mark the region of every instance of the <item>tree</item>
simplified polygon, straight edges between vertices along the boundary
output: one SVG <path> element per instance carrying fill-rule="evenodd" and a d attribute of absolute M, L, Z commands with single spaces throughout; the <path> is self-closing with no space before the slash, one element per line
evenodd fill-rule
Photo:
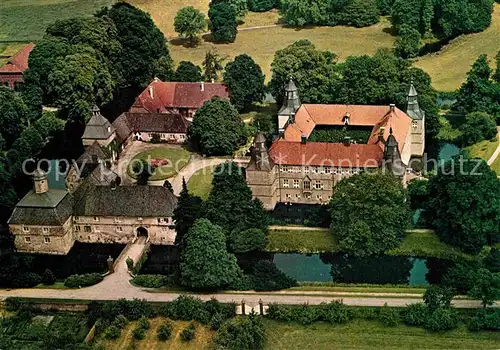
<path fill-rule="evenodd" d="M 496 55 L 495 57 L 496 61 L 496 69 L 493 78 L 496 82 L 500 84 L 500 50 Z"/>
<path fill-rule="evenodd" d="M 410 215 L 407 196 L 400 179 L 391 174 L 375 173 L 363 173 L 342 180 L 336 185 L 336 189 L 329 204 L 332 219 L 331 230 L 336 234 L 343 249 L 359 257 L 383 253 L 387 250 L 397 246 L 400 238 L 404 236 L 405 230 L 408 226 Z"/>
<path fill-rule="evenodd" d="M 394 28 L 399 32 L 400 28 L 404 25 L 408 26 L 418 31 L 423 35 L 430 31 L 431 27 L 431 21 L 434 15 L 433 0 L 395 0 L 392 6 L 391 19 Z"/>
<path fill-rule="evenodd" d="M 493 247 L 488 255 L 484 260 L 484 267 L 491 271 L 495 273 L 500 272 L 500 249 Z"/>
<path fill-rule="evenodd" d="M 436 285 L 434 285 L 427 288 L 424 294 L 423 298 L 424 302 L 427 306 L 430 311 L 433 312 L 437 309 L 442 308 L 449 308 L 451 305 L 451 300 L 455 294 L 454 290 L 448 287 L 443 287 Z"/>
<path fill-rule="evenodd" d="M 398 31 L 398 36 L 395 43 L 395 51 L 396 55 L 404 59 L 416 57 L 419 53 L 421 36 L 419 31 L 407 25 L 402 25 Z"/>
<path fill-rule="evenodd" d="M 217 166 L 214 172 L 214 177 L 212 183 L 212 189 L 205 204 L 206 216 L 210 221 L 222 227 L 228 234 L 232 232 L 241 232 L 248 229 L 255 228 L 267 233 L 268 219 L 268 215 L 263 208 L 262 203 L 257 200 L 252 200 L 252 193 L 250 189 L 247 185 L 241 168 L 233 162 L 226 162 Z"/>
<path fill-rule="evenodd" d="M 186 6 L 179 10 L 176 15 L 174 21 L 174 27 L 176 32 L 181 36 L 187 38 L 189 43 L 194 46 L 199 40 L 200 33 L 204 30 L 205 26 L 205 17 L 203 13 L 192 6 Z"/>
<path fill-rule="evenodd" d="M 46 285 L 52 285 L 55 283 L 56 279 L 53 273 L 50 269 L 46 269 L 43 274 L 42 277 L 42 283 Z"/>
<path fill-rule="evenodd" d="M 171 81 L 174 73 L 173 72 L 173 64 L 172 59 L 168 56 L 163 56 L 153 62 L 154 72 L 154 76 L 162 81 Z"/>
<path fill-rule="evenodd" d="M 231 103 L 240 111 L 246 109 L 254 102 L 261 102 L 265 95 L 265 87 L 264 83 L 265 77 L 261 69 L 250 56 L 243 54 L 235 57 L 235 61 L 227 63 L 224 74 L 224 83 L 228 86 L 231 93 Z"/>
<path fill-rule="evenodd" d="M 190 229 L 186 238 L 186 245 L 182 253 L 180 266 L 181 276 L 181 283 L 185 286 L 198 289 L 216 289 L 226 287 L 236 279 L 241 273 L 234 255 L 227 252 L 226 247 L 226 238 L 221 227 L 213 224 L 208 219 L 198 219 Z"/>
<path fill-rule="evenodd" d="M 248 5 L 250 11 L 255 12 L 265 12 L 270 10 L 276 7 L 277 5 L 277 1 L 275 0 L 249 0 Z"/>
<path fill-rule="evenodd" d="M 478 252 L 483 246 L 489 242 L 497 241 L 500 237 L 500 182 L 497 178 L 495 172 L 491 170 L 483 160 L 477 159 L 468 159 L 462 157 L 454 159 L 437 168 L 437 176 L 430 177 L 429 186 L 429 200 L 425 210 L 426 220 L 436 229 L 436 233 L 442 241 L 458 247 L 468 252 Z"/>
<path fill-rule="evenodd" d="M 212 38 L 214 42 L 218 42 L 231 43 L 235 41 L 237 33 L 237 14 L 233 6 L 227 1 L 222 1 L 224 2 L 210 3 L 208 14 L 211 23 L 210 27 L 212 34 Z"/>
<path fill-rule="evenodd" d="M 460 88 L 457 97 L 456 107 L 461 112 L 466 114 L 478 111 L 482 111 L 494 116 L 500 115 L 500 95 L 495 87 L 496 87 L 492 80 L 490 78 L 493 70 L 489 67 L 487 56 L 483 54 L 476 60 L 471 69 L 467 74 L 467 78 Z"/>
<path fill-rule="evenodd" d="M 175 222 L 176 235 L 175 244 L 183 246 L 184 244 L 184 238 L 196 220 L 202 217 L 201 212 L 202 202 L 201 198 L 197 196 L 193 196 L 189 194 L 185 180 L 183 177 L 182 188 L 178 199 L 177 206 L 174 210 L 174 214 L 173 218 Z"/>
<path fill-rule="evenodd" d="M 188 133 L 188 137 L 190 141 L 201 153 L 211 156 L 216 155 L 231 155 L 245 140 L 246 134 L 244 125 L 235 108 L 225 99 L 214 97 L 206 102 L 196 113 L 196 117 L 189 126 Z"/>
<path fill-rule="evenodd" d="M 137 179 L 137 185 L 147 185 L 150 177 L 153 175 L 154 170 L 152 166 L 146 160 L 142 159 L 138 160 L 140 161 L 135 161 L 133 165 L 132 170 Z"/>
<path fill-rule="evenodd" d="M 474 283 L 471 290 L 469 291 L 468 295 L 473 298 L 480 299 L 485 309 L 488 305 L 494 304 L 495 300 L 500 299 L 500 273 L 493 273 L 483 267 L 475 272 L 474 279 Z"/>
<path fill-rule="evenodd" d="M 118 2 L 110 8 L 104 8 L 96 15 L 99 17 L 109 17 L 115 24 L 117 31 L 117 36 L 122 48 L 121 54 L 117 63 L 123 73 L 123 80 L 122 87 L 131 86 L 143 86 L 149 83 L 155 77 L 155 62 L 164 56 L 170 57 L 165 38 L 163 34 L 154 23 L 149 14 L 125 2 Z"/>
<path fill-rule="evenodd" d="M 493 117 L 486 113 L 482 112 L 474 112 L 466 115 L 465 122 L 459 127 L 462 132 L 461 138 L 463 145 L 468 146 L 483 140 L 489 140 L 494 138 L 497 134 L 497 130 L 496 123 Z"/>
<path fill-rule="evenodd" d="M 174 81 L 181 82 L 199 82 L 204 80 L 201 74 L 201 68 L 188 61 L 181 61 L 174 74 Z"/>
<path fill-rule="evenodd" d="M 3 147 L 5 149 L 9 149 L 17 138 L 18 139 L 24 128 L 27 127 L 29 119 L 27 107 L 19 94 L 13 90 L 3 86 L 0 86 L 0 134 L 4 142 Z"/>
<path fill-rule="evenodd" d="M 347 2 L 347 3 L 341 14 L 341 23 L 347 25 L 358 27 L 364 27 L 373 25 L 379 22 L 380 18 L 380 13 L 375 0 L 351 0 Z"/>
<path fill-rule="evenodd" d="M 251 251 L 259 250 L 263 250 L 266 245 L 266 239 L 264 231 L 255 228 L 251 228 L 240 232 L 238 231 L 234 231 L 231 233 L 229 246 L 232 252 L 237 253 L 243 253 Z"/>
<path fill-rule="evenodd" d="M 4 161 L 0 161 L 0 228 L 1 224 L 6 223 L 9 218 L 12 211 L 17 201 L 17 196 L 11 182 L 11 175 L 6 168 Z M 0 234 L 2 230 L 0 229 Z"/>
<path fill-rule="evenodd" d="M 309 40 L 300 40 L 275 53 L 274 59 L 271 65 L 272 69 L 272 78 L 268 85 L 271 92 L 274 97 L 280 104 L 283 100 L 284 86 L 289 80 L 291 76 L 298 88 L 301 102 L 306 103 L 330 103 L 334 94 L 336 84 L 338 77 L 336 70 L 336 55 L 328 51 L 319 51 Z"/>
<path fill-rule="evenodd" d="M 217 73 L 223 69 L 223 63 L 225 58 L 220 56 L 220 54 L 215 50 L 210 50 L 206 52 L 205 57 L 203 63 L 204 71 L 204 75 L 205 81 L 217 81 L 219 77 Z"/>
<path fill-rule="evenodd" d="M 297 281 L 287 275 L 277 268 L 273 261 L 266 260 L 261 260 L 256 262 L 252 269 L 251 279 L 252 283 L 252 289 L 259 291 L 266 291 L 287 289 L 292 287 L 297 286 Z"/>
<path fill-rule="evenodd" d="M 376 3 L 381 15 L 385 16 L 390 15 L 392 10 L 392 6 L 394 2 L 394 0 L 377 0 Z"/>
<path fill-rule="evenodd" d="M 297 26 L 303 26 L 308 24 L 315 25 L 336 25 L 335 13 L 331 7 L 331 3 L 327 1 L 307 0 L 281 0 L 280 5 L 280 12 L 288 25 Z"/>
<path fill-rule="evenodd" d="M 425 204 L 429 197 L 428 186 L 428 180 L 412 179 L 414 180 L 410 181 L 407 188 L 410 201 L 410 206 L 412 210 L 420 209 L 424 208 Z"/>
<path fill-rule="evenodd" d="M 491 23 L 494 0 L 476 0 L 472 1 L 466 0 L 443 0 L 438 2 L 439 4 L 439 17 L 438 22 L 443 33 L 449 37 L 467 33 L 480 32 L 487 28 Z"/>
<path fill-rule="evenodd" d="M 248 12 L 248 9 L 247 0 L 212 0 L 209 5 L 214 5 L 220 3 L 226 3 L 232 7 L 236 14 L 236 18 L 238 22 L 239 22 L 243 21 L 245 17 Z"/>
<path fill-rule="evenodd" d="M 214 343 L 221 347 L 221 348 L 235 350 L 259 350 L 264 348 L 266 338 L 266 334 L 264 325 L 259 317 L 253 313 L 246 317 L 236 317 L 223 324 L 217 333 L 214 339 Z"/>
<path fill-rule="evenodd" d="M 171 192 L 173 193 L 173 188 L 170 182 L 171 181 L 165 180 L 165 183 L 164 181 L 163 187 L 167 189 Z"/>

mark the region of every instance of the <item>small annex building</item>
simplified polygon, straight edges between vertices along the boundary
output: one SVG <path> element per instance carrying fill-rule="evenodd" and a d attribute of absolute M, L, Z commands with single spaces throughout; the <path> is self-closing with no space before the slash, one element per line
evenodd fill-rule
<path fill-rule="evenodd" d="M 12 57 L 11 57 L 7 63 L 0 67 L 0 86 L 7 86 L 15 90 L 19 90 L 24 82 L 23 76 L 24 72 L 28 69 L 28 62 L 29 56 L 35 45 L 34 43 L 30 43 L 25 46 L 17 53 Z"/>

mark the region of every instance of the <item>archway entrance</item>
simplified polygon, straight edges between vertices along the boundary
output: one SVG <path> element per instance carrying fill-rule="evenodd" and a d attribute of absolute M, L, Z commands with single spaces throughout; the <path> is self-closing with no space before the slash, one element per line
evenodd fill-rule
<path fill-rule="evenodd" d="M 137 238 L 143 237 L 147 238 L 148 237 L 148 233 L 147 229 L 143 227 L 140 227 L 136 229 L 136 234 Z"/>

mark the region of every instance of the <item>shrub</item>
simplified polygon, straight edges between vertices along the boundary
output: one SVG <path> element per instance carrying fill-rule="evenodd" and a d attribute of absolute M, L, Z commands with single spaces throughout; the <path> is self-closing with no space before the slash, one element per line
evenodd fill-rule
<path fill-rule="evenodd" d="M 218 313 L 217 313 L 213 315 L 210 321 L 210 328 L 213 330 L 218 330 L 221 326 L 224 321 L 224 319 L 222 315 Z"/>
<path fill-rule="evenodd" d="M 168 286 L 174 284 L 173 277 L 169 276 L 161 275 L 149 275 L 138 275 L 133 278 L 132 281 L 135 285 L 147 288 L 160 288 Z"/>
<path fill-rule="evenodd" d="M 190 324 L 183 329 L 180 335 L 182 340 L 185 341 L 189 341 L 195 338 L 196 327 L 194 323 L 192 321 Z"/>
<path fill-rule="evenodd" d="M 378 318 L 377 310 L 373 308 L 364 307 L 359 309 L 354 310 L 354 314 L 353 318 L 359 318 L 369 320 L 374 320 Z"/>
<path fill-rule="evenodd" d="M 69 288 L 76 288 L 89 286 L 94 285 L 102 281 L 103 279 L 102 275 L 98 273 L 92 273 L 88 274 L 78 275 L 77 274 L 67 277 L 64 283 L 65 286 Z"/>
<path fill-rule="evenodd" d="M 500 309 L 486 308 L 488 309 L 483 309 L 478 312 L 476 316 L 472 318 L 468 326 L 469 330 L 474 331 L 478 331 L 483 329 L 488 330 L 500 331 Z"/>
<path fill-rule="evenodd" d="M 397 325 L 399 316 L 397 312 L 393 309 L 389 307 L 388 306 L 386 302 L 383 307 L 379 310 L 379 313 L 378 318 L 382 324 L 388 327 L 393 327 Z"/>
<path fill-rule="evenodd" d="M 133 270 L 134 264 L 133 260 L 129 257 L 127 257 L 126 262 L 128 270 L 131 271 Z"/>
<path fill-rule="evenodd" d="M 446 309 L 440 309 L 437 309 L 428 316 L 425 323 L 424 322 L 424 327 L 429 330 L 439 332 L 444 331 L 451 330 L 456 328 L 458 324 L 458 316 L 455 310 L 450 308 Z"/>
<path fill-rule="evenodd" d="M 275 0 L 249 0 L 248 3 L 249 10 L 253 12 L 265 12 L 270 10 L 277 6 L 277 1 Z"/>
<path fill-rule="evenodd" d="M 462 131 L 462 135 L 461 139 L 463 144 L 466 146 L 485 140 L 493 139 L 497 135 L 496 123 L 495 118 L 484 112 L 474 112 L 466 115 L 465 123 L 461 125 L 460 130 Z"/>
<path fill-rule="evenodd" d="M 282 321 L 291 321 L 292 319 L 291 307 L 278 304 L 274 303 L 270 303 L 268 307 L 268 312 L 267 316 L 271 319 Z"/>
<path fill-rule="evenodd" d="M 137 340 L 141 340 L 144 339 L 147 332 L 147 330 L 139 327 L 136 327 L 132 332 L 133 338 Z"/>
<path fill-rule="evenodd" d="M 403 319 L 405 324 L 412 326 L 422 326 L 426 322 L 428 315 L 428 310 L 426 306 L 422 303 L 415 303 L 413 304 L 409 304 L 406 308 L 403 313 Z"/>
<path fill-rule="evenodd" d="M 340 301 L 332 301 L 324 307 L 323 316 L 324 320 L 329 322 L 333 324 L 342 324 L 348 322 L 353 316 L 351 311 Z"/>
<path fill-rule="evenodd" d="M 138 320 L 138 324 L 137 327 L 142 328 L 146 330 L 148 330 L 150 327 L 150 323 L 149 319 L 143 316 Z"/>
<path fill-rule="evenodd" d="M 22 299 L 17 297 L 9 297 L 7 298 L 6 298 L 4 303 L 5 310 L 11 312 L 18 311 L 23 303 Z"/>
<path fill-rule="evenodd" d="M 155 133 L 153 133 L 151 137 L 150 142 L 154 144 L 157 144 L 162 142 L 160 135 L 161 134 Z"/>
<path fill-rule="evenodd" d="M 253 281 L 253 287 L 256 291 L 260 291 L 277 290 L 290 288 L 297 285 L 297 281 L 291 278 L 281 271 L 276 266 L 272 261 L 263 260 L 258 262 L 254 265 L 252 281 Z"/>
<path fill-rule="evenodd" d="M 42 283 L 45 285 L 52 285 L 55 283 L 56 279 L 53 273 L 50 269 L 46 269 L 43 274 L 42 277 Z"/>
<path fill-rule="evenodd" d="M 264 231 L 256 228 L 253 228 L 242 231 L 238 230 L 234 230 L 231 234 L 229 240 L 229 245 L 231 249 L 234 253 L 245 253 L 250 251 L 259 250 L 263 250 L 266 245 L 266 239 Z"/>
<path fill-rule="evenodd" d="M 128 322 L 127 318 L 123 315 L 120 315 L 116 316 L 112 323 L 112 325 L 113 325 L 121 329 L 125 326 Z"/>
<path fill-rule="evenodd" d="M 122 303 L 122 308 L 125 312 L 124 313 L 128 319 L 133 320 L 137 320 L 141 318 L 141 317 L 145 317 L 149 318 L 155 316 L 155 313 L 152 307 L 146 300 L 134 299 L 132 301 L 128 301 L 123 299 L 118 301 Z"/>
<path fill-rule="evenodd" d="M 129 320 L 138 320 L 141 316 L 150 317 L 148 318 L 155 316 L 155 313 L 151 305 L 147 301 L 138 299 L 130 300 L 121 299 L 117 301 L 93 302 L 89 304 L 88 312 L 90 320 L 94 321 L 100 318 L 109 322 L 110 322 L 120 315 L 124 316 Z"/>
<path fill-rule="evenodd" d="M 162 312 L 162 316 L 168 317 L 177 320 L 186 320 L 188 321 L 196 319 L 199 317 L 200 310 L 204 310 L 204 304 L 201 299 L 190 296 L 185 295 L 181 295 L 176 299 L 172 302 L 168 304 L 166 308 Z"/>
<path fill-rule="evenodd" d="M 265 329 L 260 317 L 252 314 L 247 317 L 236 317 L 223 324 L 214 338 L 214 343 L 224 349 L 245 350 L 253 350 L 262 349 L 265 342 Z"/>
<path fill-rule="evenodd" d="M 310 324 L 316 321 L 321 317 L 321 313 L 317 311 L 319 311 L 316 307 L 312 307 L 307 304 L 306 304 L 293 308 L 292 315 L 291 315 L 293 320 L 301 324 L 306 325 Z"/>
<path fill-rule="evenodd" d="M 28 273 L 21 273 L 13 278 L 12 283 L 12 287 L 15 288 L 31 288 L 41 283 L 42 279 L 38 274 L 30 272 L 26 272 Z"/>
<path fill-rule="evenodd" d="M 204 308 L 209 315 L 211 315 L 220 314 L 224 320 L 227 319 L 234 317 L 237 314 L 235 313 L 236 305 L 233 303 L 229 303 L 227 304 L 219 302 L 217 299 L 213 298 L 212 298 L 204 303 Z"/>
<path fill-rule="evenodd" d="M 118 326 L 114 325 L 110 325 L 106 330 L 105 334 L 105 338 L 108 339 L 116 339 L 120 337 L 121 335 L 121 330 Z"/>
<path fill-rule="evenodd" d="M 172 321 L 168 320 L 167 320 L 157 328 L 157 339 L 161 341 L 165 341 L 169 339 L 171 336 L 173 329 L 173 325 Z"/>

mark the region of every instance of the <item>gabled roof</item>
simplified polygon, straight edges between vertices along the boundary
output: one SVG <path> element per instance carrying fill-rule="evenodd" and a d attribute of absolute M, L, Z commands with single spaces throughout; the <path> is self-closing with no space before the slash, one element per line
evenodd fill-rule
<path fill-rule="evenodd" d="M 35 43 L 30 43 L 25 46 L 7 62 L 4 66 L 0 67 L 0 74 L 5 73 L 18 73 L 22 74 L 28 67 L 28 63 L 29 55 L 35 46 Z"/>
<path fill-rule="evenodd" d="M 163 112 L 168 108 L 200 108 L 207 101 L 216 96 L 223 98 L 229 98 L 229 91 L 227 86 L 223 83 L 193 82 L 163 82 L 156 79 L 139 95 L 132 107 L 130 112 L 140 112 L 145 110 L 151 112 Z"/>
<path fill-rule="evenodd" d="M 188 123 L 186 119 L 179 114 L 175 113 L 125 113 L 127 118 L 129 128 L 133 132 L 139 131 L 144 132 L 174 133 L 187 133 Z"/>
<path fill-rule="evenodd" d="M 167 189 L 162 186 L 119 186 L 113 189 L 109 186 L 87 186 L 82 194 L 75 194 L 80 198 L 75 205 L 74 214 L 78 216 L 118 216 L 141 217 L 168 217 L 173 215 L 173 211 L 177 204 L 177 197 Z"/>
<path fill-rule="evenodd" d="M 355 144 L 345 145 L 341 143 L 313 142 L 304 143 L 287 141 L 280 139 L 273 143 L 269 151 L 270 156 L 275 164 L 290 165 L 334 166 L 343 167 L 378 167 L 382 163 L 383 157 L 383 151 L 377 144 Z"/>
<path fill-rule="evenodd" d="M 93 115 L 87 123 L 85 129 L 82 139 L 86 139 L 105 140 L 109 138 L 115 131 L 114 126 L 104 117 L 102 115 L 97 107 L 94 107 L 93 111 Z"/>
<path fill-rule="evenodd" d="M 106 160 L 110 158 L 110 155 L 101 147 L 97 141 L 95 141 L 91 146 L 87 147 L 82 155 L 78 158 L 76 162 L 78 165 L 87 164 L 94 164 L 96 160 L 100 160 L 102 161 Z"/>

